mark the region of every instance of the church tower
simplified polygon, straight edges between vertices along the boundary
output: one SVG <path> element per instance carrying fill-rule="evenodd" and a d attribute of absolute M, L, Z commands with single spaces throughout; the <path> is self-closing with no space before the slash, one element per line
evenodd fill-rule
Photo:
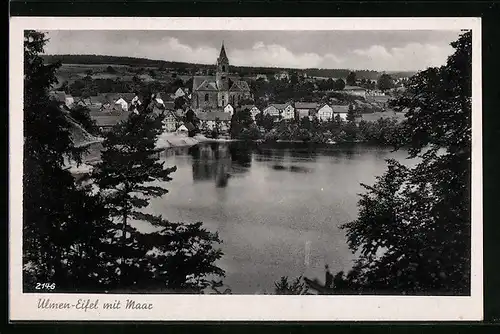
<path fill-rule="evenodd" d="M 216 79 L 217 85 L 219 90 L 228 90 L 229 78 L 228 76 L 229 72 L 229 61 L 225 51 L 224 44 L 223 42 L 222 44 L 220 54 L 217 60 L 216 69 Z"/>

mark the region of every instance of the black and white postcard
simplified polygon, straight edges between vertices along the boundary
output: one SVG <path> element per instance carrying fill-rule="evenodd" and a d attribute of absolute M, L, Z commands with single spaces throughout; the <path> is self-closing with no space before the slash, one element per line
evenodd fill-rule
<path fill-rule="evenodd" d="M 305 321 L 402 320 L 481 320 L 483 316 L 482 249 L 481 27 L 479 18 L 125 18 L 13 17 L 10 22 L 10 274 L 10 320 L 172 321 L 195 320 Z"/>

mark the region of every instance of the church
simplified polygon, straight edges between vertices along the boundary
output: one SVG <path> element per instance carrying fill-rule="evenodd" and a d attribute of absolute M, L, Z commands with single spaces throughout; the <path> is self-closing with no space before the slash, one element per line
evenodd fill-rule
<path fill-rule="evenodd" d="M 239 106 L 241 101 L 251 96 L 249 87 L 246 81 L 231 78 L 229 74 L 230 70 L 229 61 L 224 47 L 224 43 L 222 43 L 220 54 L 217 60 L 216 67 L 216 76 L 196 76 L 193 78 L 192 101 L 192 108 L 196 111 L 221 111 L 228 103 L 235 107 Z"/>

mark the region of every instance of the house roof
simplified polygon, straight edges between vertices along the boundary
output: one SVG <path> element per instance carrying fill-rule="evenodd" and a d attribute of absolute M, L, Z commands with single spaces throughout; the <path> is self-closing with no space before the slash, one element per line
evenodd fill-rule
<path fill-rule="evenodd" d="M 96 121 L 97 126 L 101 127 L 105 126 L 106 127 L 113 126 L 117 124 L 122 121 L 126 120 L 130 114 L 130 112 L 123 112 L 119 114 L 110 114 L 102 113 L 98 115 L 94 113 L 91 114 L 91 118 Z"/>
<path fill-rule="evenodd" d="M 329 105 L 332 107 L 333 111 L 333 113 L 347 113 L 349 109 L 349 106 L 347 105 Z"/>
<path fill-rule="evenodd" d="M 286 108 L 286 107 L 290 105 L 290 103 L 286 103 L 282 104 L 271 104 L 267 107 L 272 107 L 270 106 L 277 108 L 275 109 L 282 110 Z"/>
<path fill-rule="evenodd" d="M 223 112 L 219 112 L 215 111 L 217 112 L 200 112 L 196 113 L 197 118 L 204 121 L 214 121 L 218 118 L 221 121 L 229 121 L 232 117 L 230 113 Z"/>
<path fill-rule="evenodd" d="M 316 109 L 318 107 L 318 103 L 308 102 L 296 102 L 295 104 L 295 108 L 298 109 Z"/>
<path fill-rule="evenodd" d="M 189 131 L 187 126 L 186 125 L 182 125 L 176 130 L 180 132 L 181 131 Z M 192 124 L 190 123 L 186 123 L 188 124 L 192 126 Z"/>

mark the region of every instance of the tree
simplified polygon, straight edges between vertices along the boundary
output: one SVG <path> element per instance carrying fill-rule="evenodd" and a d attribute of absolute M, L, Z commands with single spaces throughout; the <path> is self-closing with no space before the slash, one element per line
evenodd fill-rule
<path fill-rule="evenodd" d="M 66 114 L 57 103 L 49 98 L 48 90 L 57 80 L 55 74 L 61 63 L 46 64 L 40 56 L 47 41 L 43 33 L 27 30 L 24 33 L 24 106 L 23 185 L 23 287 L 25 292 L 36 292 L 35 284 L 39 282 L 50 282 L 55 284 L 57 292 L 72 290 L 89 290 L 100 284 L 102 263 L 100 256 L 91 250 L 100 237 L 106 238 L 107 213 L 99 199 L 99 195 L 91 195 L 86 188 L 77 186 L 73 177 L 66 168 L 65 160 L 74 159 L 80 163 L 82 150 L 75 150 L 71 137 L 71 127 Z M 92 235 L 87 227 L 91 227 Z"/>
<path fill-rule="evenodd" d="M 471 226 L 470 222 L 471 190 L 470 186 L 471 170 L 471 93 L 472 37 L 470 31 L 463 33 L 458 40 L 451 44 L 455 51 L 448 59 L 446 64 L 438 68 L 430 68 L 410 78 L 407 91 L 394 102 L 394 108 L 409 108 L 403 130 L 405 135 L 399 145 L 408 146 L 410 157 L 419 157 L 420 161 L 414 168 L 406 167 L 392 160 L 388 161 L 388 169 L 373 186 L 364 185 L 367 191 L 359 201 L 360 212 L 357 219 L 343 226 L 347 231 L 348 243 L 352 250 L 360 255 L 353 269 L 342 280 L 356 293 L 382 292 L 412 294 L 443 294 L 466 295 L 470 294 L 470 276 Z"/>
<path fill-rule="evenodd" d="M 220 242 L 218 236 L 203 229 L 201 223 L 191 224 L 172 223 L 159 216 L 152 215 L 142 210 L 148 206 L 151 199 L 162 196 L 168 192 L 161 184 L 171 180 L 170 174 L 176 171 L 176 166 L 165 168 L 164 163 L 157 160 L 154 154 L 158 152 L 155 146 L 157 137 L 162 131 L 163 116 L 143 110 L 138 114 L 131 114 L 127 120 L 117 125 L 106 137 L 101 157 L 102 161 L 97 165 L 93 176 L 101 192 L 105 194 L 104 201 L 114 224 L 114 233 L 111 243 L 118 251 L 114 253 L 116 265 L 113 278 L 107 287 L 111 290 L 119 288 L 143 290 L 152 288 L 192 292 L 200 292 L 210 284 L 210 276 L 221 277 L 225 272 L 213 264 L 222 256 L 221 250 L 214 249 L 212 244 Z M 143 221 L 160 230 L 153 233 L 141 233 L 133 226 L 132 221 Z"/>
<path fill-rule="evenodd" d="M 175 110 L 180 109 L 184 109 L 184 108 L 186 104 L 186 99 L 182 96 L 175 98 L 174 102 L 174 106 Z"/>
<path fill-rule="evenodd" d="M 245 129 L 250 129 L 254 122 L 248 109 L 245 109 L 234 113 L 231 119 L 230 130 L 231 138 L 241 138 Z"/>
<path fill-rule="evenodd" d="M 394 87 L 394 83 L 392 78 L 390 75 L 386 74 L 382 74 L 378 79 L 377 84 L 378 89 L 383 90 L 381 91 L 386 91 Z"/>
<path fill-rule="evenodd" d="M 116 72 L 116 71 L 113 67 L 109 65 L 108 67 L 107 65 L 106 72 L 110 74 L 115 74 Z"/>
<path fill-rule="evenodd" d="M 353 104 L 349 104 L 347 116 L 347 121 L 350 122 L 354 122 L 355 120 L 356 115 L 355 113 Z"/>
<path fill-rule="evenodd" d="M 334 83 L 334 90 L 342 90 L 344 89 L 346 84 L 345 84 L 344 80 L 339 78 L 340 79 L 337 79 Z"/>
<path fill-rule="evenodd" d="M 95 121 L 91 117 L 89 108 L 84 106 L 76 105 L 70 109 L 70 116 L 74 119 L 88 132 L 95 135 L 99 134 L 99 129 Z"/>
<path fill-rule="evenodd" d="M 356 83 L 356 73 L 351 71 L 348 75 L 346 79 L 346 84 L 352 86 L 354 86 Z"/>
<path fill-rule="evenodd" d="M 302 280 L 302 276 L 297 277 L 296 279 L 290 282 L 287 276 L 282 276 L 279 281 L 275 282 L 275 295 L 303 295 L 308 294 L 308 288 L 306 284 Z"/>

